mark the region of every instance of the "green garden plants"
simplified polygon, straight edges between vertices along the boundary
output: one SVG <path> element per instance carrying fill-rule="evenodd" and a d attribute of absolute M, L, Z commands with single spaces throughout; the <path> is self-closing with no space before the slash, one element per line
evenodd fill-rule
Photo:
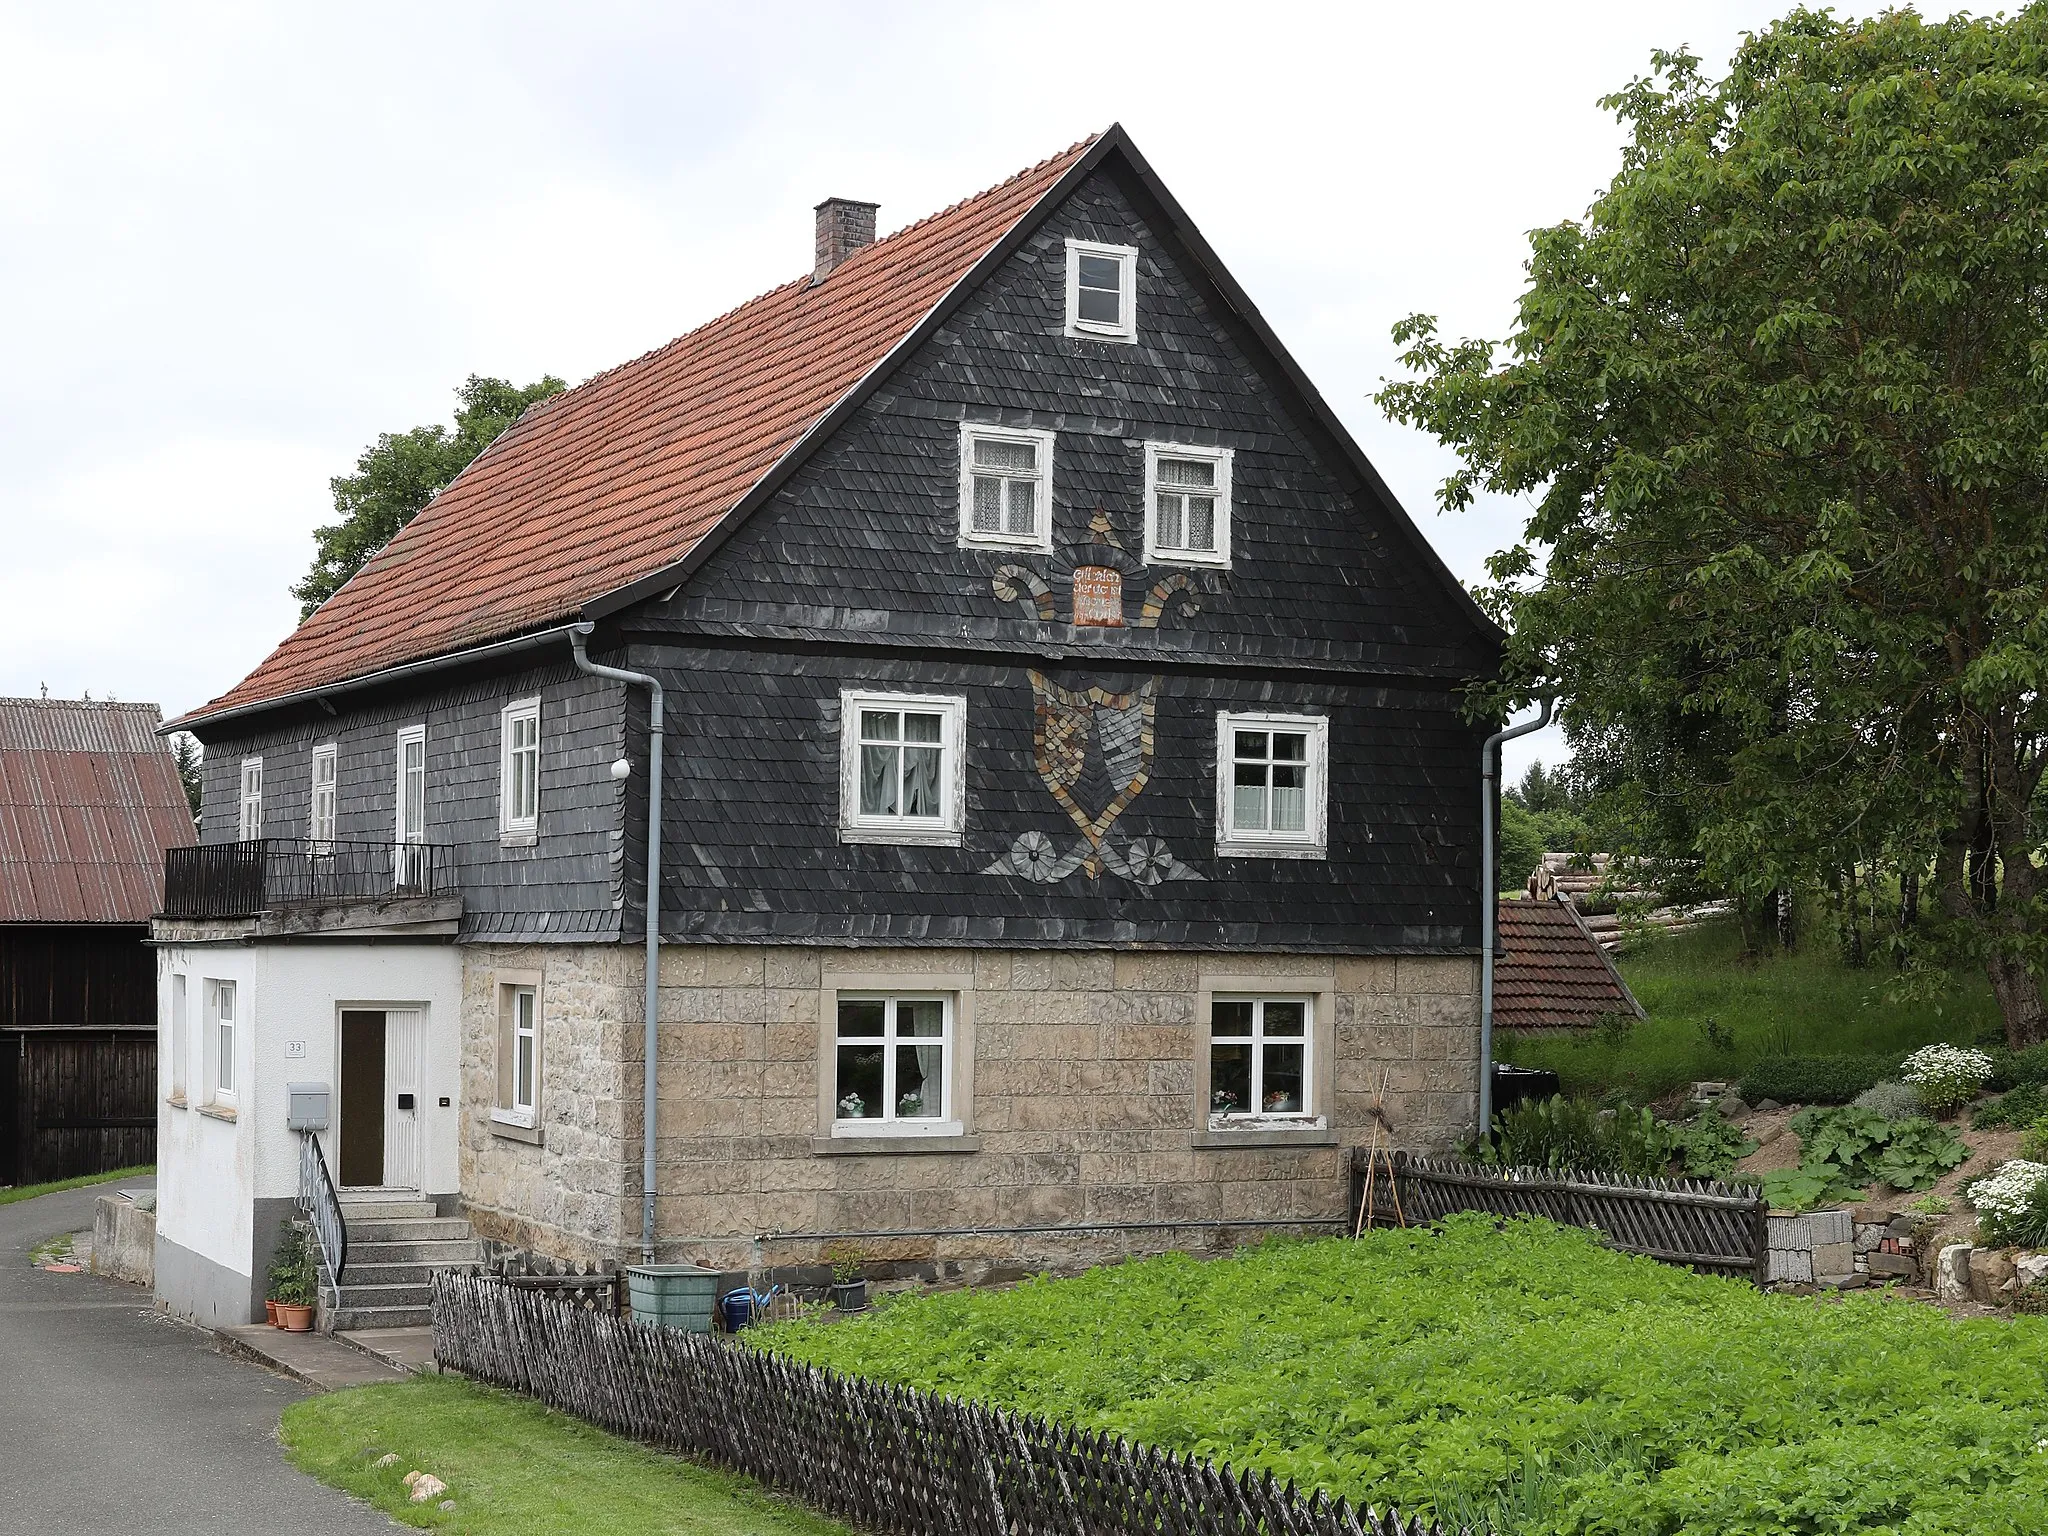
<path fill-rule="evenodd" d="M 1954 1321 L 1935 1309 L 1849 1294 L 1826 1302 L 1778 1295 L 1605 1249 L 1593 1234 L 1470 1214 L 1428 1229 L 1369 1231 L 1364 1239 L 1275 1242 L 1209 1262 L 1176 1253 L 998 1291 L 926 1292 L 859 1318 L 775 1324 L 744 1336 L 749 1344 L 796 1360 L 1023 1410 L 1404 1510 L 1499 1517 L 1511 1536 L 1810 1536 L 1847 1532 L 2037 1536 L 2048 1501 L 2048 1399 L 2048 1320 Z"/>

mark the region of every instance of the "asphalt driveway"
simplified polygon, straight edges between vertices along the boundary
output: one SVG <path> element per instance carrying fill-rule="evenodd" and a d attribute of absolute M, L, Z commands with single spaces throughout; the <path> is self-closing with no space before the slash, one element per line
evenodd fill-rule
<path fill-rule="evenodd" d="M 99 1277 L 50 1273 L 29 1267 L 28 1250 L 49 1235 L 91 1227 L 94 1198 L 127 1183 L 51 1194 L 0 1208 L 0 1532 L 207 1534 L 211 1536 L 352 1536 L 395 1529 L 385 1517 L 298 1472 L 284 1461 L 274 1435 L 282 1407 L 307 1393 L 300 1385 L 213 1353 L 208 1335 L 155 1314 L 146 1291 Z"/>

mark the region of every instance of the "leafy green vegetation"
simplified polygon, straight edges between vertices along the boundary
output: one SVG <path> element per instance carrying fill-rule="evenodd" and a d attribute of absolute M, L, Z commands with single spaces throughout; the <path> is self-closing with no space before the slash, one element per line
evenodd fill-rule
<path fill-rule="evenodd" d="M 1034 1280 L 1007 1292 L 959 1291 L 905 1298 L 858 1319 L 780 1324 L 751 1335 L 756 1345 L 837 1369 L 1002 1404 L 1296 1479 L 1361 1501 L 1498 1517 L 1509 1536 L 1573 1533 L 1771 1536 L 1867 1530 L 2009 1536 L 2036 1531 L 2048 1498 L 2048 1398 L 2048 1320 L 1954 1322 L 1933 1308 L 1854 1295 L 1826 1302 L 1788 1297 L 1611 1252 L 1582 1232 L 1468 1216 L 1428 1230 L 1370 1232 L 1363 1240 L 1272 1243 L 1207 1263 L 1180 1254 L 1101 1268 L 1070 1280 Z"/>
<path fill-rule="evenodd" d="M 1731 920 L 1680 934 L 1645 937 L 1618 958 L 1617 965 L 1649 1015 L 1629 1030 L 1602 1030 L 1578 1037 L 1501 1034 L 1497 1042 L 1501 1059 L 1523 1066 L 1557 1070 L 1565 1093 L 1646 1103 L 1696 1080 L 1735 1081 L 1752 1103 L 1765 1096 L 1784 1102 L 1846 1102 L 1883 1079 L 1896 1078 L 1904 1054 L 1936 1039 L 1966 1043 L 1999 1024 L 1988 983 L 1972 971 L 1958 971 L 1934 1002 L 1887 997 L 1898 976 L 1885 966 L 1851 967 L 1829 946 L 1816 941 L 1793 953 L 1743 958 L 1740 932 Z M 1840 1062 L 1860 1057 L 1856 1066 L 1787 1066 L 1786 1058 Z"/>
<path fill-rule="evenodd" d="M 32 1185 L 0 1188 L 0 1205 L 6 1205 L 48 1194 L 140 1177 L 152 1177 L 155 1172 L 155 1165 L 142 1165 L 113 1171 Z"/>
<path fill-rule="evenodd" d="M 284 1410 L 280 1434 L 292 1463 L 411 1526 L 486 1536 L 719 1536 L 849 1536 L 844 1527 L 785 1502 L 738 1478 L 694 1465 L 621 1439 L 522 1397 L 455 1378 L 430 1376 L 395 1385 L 333 1392 L 293 1404 Z M 454 1509 L 443 1511 L 436 1500 L 414 1506 L 402 1478 L 417 1469 L 446 1482 Z M 387 1454 L 398 1458 L 387 1466 L 376 1465 Z"/>

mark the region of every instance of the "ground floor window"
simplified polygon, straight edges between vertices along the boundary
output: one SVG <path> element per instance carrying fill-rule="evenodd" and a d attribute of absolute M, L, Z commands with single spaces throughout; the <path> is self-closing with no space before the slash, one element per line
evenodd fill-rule
<path fill-rule="evenodd" d="M 1314 1112 L 1310 1101 L 1313 999 L 1304 997 L 1218 997 L 1213 1000 L 1210 1054 L 1210 1106 L 1212 1117 L 1226 1119 L 1249 1116 L 1306 1116 Z"/>
<path fill-rule="evenodd" d="M 953 1003 L 947 995 L 867 996 L 841 994 L 837 1001 L 835 1124 L 944 1122 L 949 1118 Z"/>

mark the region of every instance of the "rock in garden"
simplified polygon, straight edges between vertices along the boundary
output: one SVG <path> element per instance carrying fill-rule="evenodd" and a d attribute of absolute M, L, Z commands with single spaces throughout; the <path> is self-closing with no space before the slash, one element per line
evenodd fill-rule
<path fill-rule="evenodd" d="M 1968 1299 L 1971 1291 L 1970 1285 L 1972 1245 L 1964 1243 L 1944 1245 L 1936 1259 L 1934 1279 L 1937 1299 L 1949 1302 L 1958 1302 Z"/>
<path fill-rule="evenodd" d="M 2000 1305 L 2004 1298 L 2002 1293 L 2012 1289 L 2016 1278 L 2016 1268 L 2011 1258 L 2003 1252 L 1986 1249 L 1974 1249 L 1969 1259 L 1970 1293 L 1979 1302 L 1986 1305 Z"/>
<path fill-rule="evenodd" d="M 418 1473 L 415 1481 L 412 1475 L 407 1478 L 412 1488 L 411 1502 L 422 1503 L 437 1498 L 447 1491 L 447 1485 L 432 1474 Z"/>

